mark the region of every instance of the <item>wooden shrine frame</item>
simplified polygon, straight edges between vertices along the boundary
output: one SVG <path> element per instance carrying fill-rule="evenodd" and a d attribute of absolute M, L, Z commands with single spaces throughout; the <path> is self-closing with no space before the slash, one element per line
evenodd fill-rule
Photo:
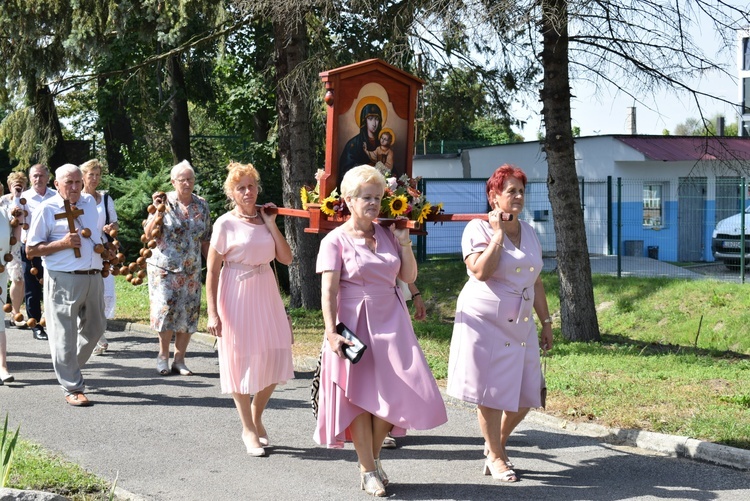
<path fill-rule="evenodd" d="M 319 200 L 323 200 L 336 189 L 345 171 L 357 165 L 367 163 L 374 166 L 380 158 L 385 158 L 380 142 L 384 133 L 390 134 L 393 167 L 389 170 L 398 177 L 404 173 L 411 178 L 414 149 L 417 98 L 424 82 L 416 77 L 379 59 L 371 59 L 320 73 L 326 91 L 324 98 L 327 107 L 325 171 L 320 180 Z M 336 216 L 330 217 L 321 212 L 320 205 L 310 203 L 306 210 L 281 207 L 275 210 L 281 215 L 308 218 L 310 223 L 304 231 L 310 233 L 326 233 L 344 222 Z M 479 218 L 487 219 L 487 214 L 436 214 L 429 220 L 434 222 L 463 221 Z M 399 227 L 409 227 L 412 233 L 427 234 L 416 221 L 403 219 L 396 222 Z M 374 116 L 380 127 L 371 131 L 366 120 Z"/>
<path fill-rule="evenodd" d="M 367 124 L 361 121 L 367 113 L 380 114 L 380 126 L 374 139 L 378 143 L 383 133 L 390 133 L 394 160 L 392 171 L 397 177 L 405 173 L 411 178 L 414 147 L 414 129 L 418 93 L 423 85 L 423 81 L 406 72 L 377 59 L 372 59 L 320 73 L 326 91 L 324 99 L 327 105 L 325 172 L 321 181 L 321 200 L 331 193 L 337 186 L 345 170 L 354 167 L 341 160 L 356 160 L 374 165 L 375 161 L 366 161 L 360 150 L 363 139 L 359 137 L 368 135 Z M 349 149 L 359 155 L 354 159 L 347 155 Z M 366 147 L 374 154 L 371 144 Z"/>

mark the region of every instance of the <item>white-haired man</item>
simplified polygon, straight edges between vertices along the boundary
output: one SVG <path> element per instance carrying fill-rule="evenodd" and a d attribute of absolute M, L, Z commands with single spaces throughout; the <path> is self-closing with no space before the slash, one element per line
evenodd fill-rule
<path fill-rule="evenodd" d="M 91 403 L 84 394 L 85 384 L 80 368 L 87 362 L 106 327 L 104 308 L 101 255 L 94 251 L 94 245 L 102 243 L 95 198 L 82 192 L 82 173 L 76 165 L 66 164 L 56 170 L 55 186 L 59 193 L 47 200 L 34 212 L 26 243 L 26 252 L 30 258 L 41 256 L 47 271 L 43 286 L 44 292 L 45 315 L 54 370 L 65 393 L 66 402 L 73 406 L 87 406 Z"/>

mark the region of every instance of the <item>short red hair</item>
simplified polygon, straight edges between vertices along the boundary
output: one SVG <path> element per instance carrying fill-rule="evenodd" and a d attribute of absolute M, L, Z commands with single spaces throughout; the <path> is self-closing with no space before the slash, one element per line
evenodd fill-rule
<path fill-rule="evenodd" d="M 509 178 L 513 177 L 521 181 L 525 188 L 527 181 L 527 175 L 519 168 L 510 164 L 505 164 L 496 169 L 496 170 L 488 180 L 486 187 L 488 202 L 490 202 L 490 191 L 494 191 L 496 193 L 501 193 L 504 185 Z"/>

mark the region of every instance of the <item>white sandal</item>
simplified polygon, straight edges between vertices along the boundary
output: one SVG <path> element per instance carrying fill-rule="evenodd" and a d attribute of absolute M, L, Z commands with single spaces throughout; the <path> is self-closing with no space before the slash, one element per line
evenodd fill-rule
<path fill-rule="evenodd" d="M 494 463 L 488 459 L 485 461 L 483 471 L 484 475 L 491 475 L 495 479 L 505 482 L 512 483 L 518 481 L 518 478 L 514 470 L 507 468 L 507 465 L 505 465 L 507 469 L 502 471 L 498 471 L 495 467 Z"/>
<path fill-rule="evenodd" d="M 99 342 L 93 351 L 93 355 L 98 355 L 96 356 L 103 354 L 108 348 L 108 343 L 103 343 Z"/>
<path fill-rule="evenodd" d="M 172 373 L 178 374 L 184 376 L 192 376 L 193 372 L 183 363 L 173 362 L 171 369 Z"/>
<path fill-rule="evenodd" d="M 169 374 L 169 364 L 168 359 L 164 359 L 157 357 L 157 370 L 158 372 L 161 376 L 165 376 Z"/>

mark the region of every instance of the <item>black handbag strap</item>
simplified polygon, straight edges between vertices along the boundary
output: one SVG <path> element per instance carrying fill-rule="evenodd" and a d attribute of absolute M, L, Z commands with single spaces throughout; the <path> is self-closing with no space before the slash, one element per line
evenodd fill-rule
<path fill-rule="evenodd" d="M 105 225 L 109 225 L 110 223 L 109 206 L 108 201 L 109 203 L 109 197 L 108 193 L 105 192 L 103 195 L 104 206 L 105 210 Z"/>

